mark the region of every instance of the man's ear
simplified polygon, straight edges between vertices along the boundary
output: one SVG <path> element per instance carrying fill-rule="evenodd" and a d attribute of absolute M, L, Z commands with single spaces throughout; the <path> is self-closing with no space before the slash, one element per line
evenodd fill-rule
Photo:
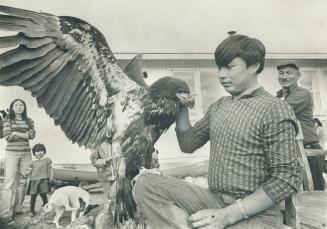
<path fill-rule="evenodd" d="M 251 73 L 256 74 L 260 66 L 260 63 L 254 63 L 256 64 L 251 64 L 253 65 L 249 66 L 249 71 L 250 69 Z"/>

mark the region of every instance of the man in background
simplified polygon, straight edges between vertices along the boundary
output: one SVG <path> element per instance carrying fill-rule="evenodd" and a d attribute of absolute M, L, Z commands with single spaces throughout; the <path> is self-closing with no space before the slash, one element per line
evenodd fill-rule
<path fill-rule="evenodd" d="M 92 151 L 90 157 L 91 164 L 96 168 L 97 172 L 98 179 L 102 184 L 104 193 L 107 198 L 108 198 L 109 193 L 112 186 L 114 182 L 113 170 L 112 163 L 112 156 L 111 158 L 109 147 L 104 144 L 103 144 L 97 149 L 92 149 Z"/>
<path fill-rule="evenodd" d="M 301 125 L 304 137 L 303 142 L 305 149 L 320 149 L 322 148 L 319 143 L 319 138 L 316 132 L 315 127 L 315 123 L 313 117 L 313 100 L 312 93 L 308 90 L 304 88 L 298 86 L 298 81 L 300 78 L 300 71 L 298 65 L 295 61 L 290 60 L 281 63 L 276 67 L 279 72 L 278 77 L 279 82 L 282 87 L 282 89 L 277 92 L 277 97 L 284 100 L 291 105 L 295 114 Z M 323 176 L 324 160 L 324 156 L 315 156 L 311 157 L 308 157 L 308 159 L 313 180 L 315 190 L 324 190 L 325 182 Z"/>

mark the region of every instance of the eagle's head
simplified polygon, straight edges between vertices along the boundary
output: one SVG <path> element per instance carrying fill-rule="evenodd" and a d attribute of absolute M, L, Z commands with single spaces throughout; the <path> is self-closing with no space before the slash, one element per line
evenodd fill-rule
<path fill-rule="evenodd" d="M 190 90 L 188 86 L 185 81 L 176 78 L 170 77 L 163 77 L 158 80 L 152 84 L 149 88 L 149 103 L 146 103 L 144 111 L 145 111 L 144 118 L 146 124 L 154 124 L 162 129 L 166 129 L 175 122 L 178 111 L 180 106 L 187 106 L 192 109 L 194 105 L 194 98 L 190 94 Z"/>

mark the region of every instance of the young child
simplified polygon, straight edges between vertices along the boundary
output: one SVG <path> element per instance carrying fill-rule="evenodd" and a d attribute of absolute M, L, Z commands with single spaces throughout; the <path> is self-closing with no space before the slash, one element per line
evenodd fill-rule
<path fill-rule="evenodd" d="M 50 191 L 50 187 L 49 183 L 53 178 L 52 166 L 52 162 L 50 158 L 44 156 L 46 153 L 46 147 L 42 144 L 37 144 L 32 148 L 32 152 L 36 159 L 30 164 L 29 168 L 30 172 L 29 183 L 27 193 L 31 195 L 30 204 L 30 215 L 32 218 L 36 214 L 34 209 L 36 200 L 37 194 L 40 194 L 43 202 L 43 206 L 48 203 L 47 195 Z"/>

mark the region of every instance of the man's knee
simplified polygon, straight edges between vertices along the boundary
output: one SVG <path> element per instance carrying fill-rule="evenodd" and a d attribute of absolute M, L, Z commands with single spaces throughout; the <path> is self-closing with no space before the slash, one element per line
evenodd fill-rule
<path fill-rule="evenodd" d="M 133 186 L 133 196 L 136 201 L 140 201 L 144 198 L 146 197 L 148 192 L 151 187 L 152 181 L 151 183 L 151 178 L 150 176 L 146 174 L 141 174 L 135 181 L 134 179 Z"/>

